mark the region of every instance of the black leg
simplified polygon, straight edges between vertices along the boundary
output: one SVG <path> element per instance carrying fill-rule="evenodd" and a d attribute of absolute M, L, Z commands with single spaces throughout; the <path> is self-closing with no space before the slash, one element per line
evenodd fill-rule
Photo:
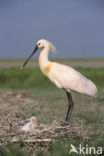
<path fill-rule="evenodd" d="M 65 124 L 64 122 L 63 126 L 70 124 L 69 123 L 72 111 L 74 104 L 71 94 L 71 93 L 66 91 L 68 102 L 68 108 L 65 120 Z"/>
<path fill-rule="evenodd" d="M 71 114 L 74 104 L 71 94 L 71 93 L 66 91 L 67 96 L 69 105 L 68 108 L 65 120 L 67 122 L 71 121 L 70 120 Z"/>

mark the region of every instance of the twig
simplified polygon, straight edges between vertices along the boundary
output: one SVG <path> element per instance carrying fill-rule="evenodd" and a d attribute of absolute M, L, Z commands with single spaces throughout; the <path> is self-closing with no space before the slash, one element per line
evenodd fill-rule
<path fill-rule="evenodd" d="M 22 143 L 23 142 L 27 143 L 25 142 L 30 143 L 35 143 L 39 142 L 37 143 L 46 142 L 52 142 L 52 139 L 37 139 L 33 140 L 22 140 Z M 15 137 L 12 141 L 12 142 L 16 142 L 21 141 L 20 139 L 15 139 Z"/>

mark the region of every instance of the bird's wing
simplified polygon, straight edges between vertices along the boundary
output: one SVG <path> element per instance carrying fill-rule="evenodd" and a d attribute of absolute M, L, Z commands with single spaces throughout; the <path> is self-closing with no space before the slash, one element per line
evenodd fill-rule
<path fill-rule="evenodd" d="M 50 80 L 54 83 L 55 83 L 57 87 L 61 88 L 65 88 L 67 90 L 71 90 L 76 91 L 82 93 L 84 93 L 90 95 L 92 94 L 92 96 L 94 95 L 96 91 L 96 87 L 93 82 L 89 80 L 81 74 L 72 68 L 71 67 L 56 63 L 53 63 L 52 70 L 50 76 Z"/>
<path fill-rule="evenodd" d="M 26 131 L 30 130 L 30 124 L 32 123 L 28 123 L 24 125 L 21 129 L 22 130 Z"/>

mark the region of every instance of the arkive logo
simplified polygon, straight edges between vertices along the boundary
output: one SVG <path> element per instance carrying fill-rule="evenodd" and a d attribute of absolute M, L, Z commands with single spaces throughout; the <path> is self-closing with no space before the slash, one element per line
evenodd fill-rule
<path fill-rule="evenodd" d="M 96 147 L 98 148 L 92 147 L 87 146 L 89 145 L 84 146 L 83 147 L 80 143 L 79 146 L 76 150 L 76 148 L 73 144 L 69 145 L 71 146 L 71 151 L 70 149 L 69 153 L 84 154 L 102 154 L 102 147 Z"/>

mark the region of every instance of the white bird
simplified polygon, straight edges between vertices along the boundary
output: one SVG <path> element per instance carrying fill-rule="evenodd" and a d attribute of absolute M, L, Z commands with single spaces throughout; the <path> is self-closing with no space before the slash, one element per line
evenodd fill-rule
<path fill-rule="evenodd" d="M 54 62 L 49 61 L 48 58 L 48 54 L 50 50 L 55 53 L 56 51 L 56 50 L 53 44 L 50 42 L 44 39 L 40 39 L 36 44 L 36 46 L 34 50 L 27 60 L 25 62 L 21 68 L 22 71 L 23 69 L 29 60 L 33 55 L 40 47 L 41 51 L 39 58 L 39 62 L 40 68 L 43 74 L 49 78 L 58 88 L 60 88 L 65 89 L 68 100 L 69 105 L 68 108 L 65 120 L 65 126 L 69 122 L 73 106 L 74 105 L 71 94 L 71 91 L 75 91 L 79 93 L 86 94 L 90 96 L 96 96 L 97 90 L 97 89 L 94 83 L 90 80 L 85 77 L 80 73 L 71 67 L 69 66 L 64 65 Z"/>
<path fill-rule="evenodd" d="M 36 117 L 31 117 L 29 120 L 30 122 L 24 125 L 21 129 L 22 130 L 26 132 L 34 130 L 38 125 L 37 124 Z"/>

